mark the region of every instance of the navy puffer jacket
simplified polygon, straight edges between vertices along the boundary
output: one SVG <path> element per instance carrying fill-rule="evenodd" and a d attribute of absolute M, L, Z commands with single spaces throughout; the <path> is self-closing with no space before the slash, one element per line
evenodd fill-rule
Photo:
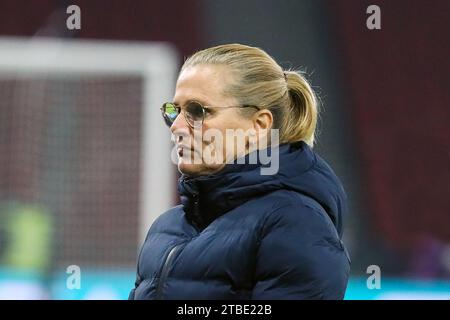
<path fill-rule="evenodd" d="M 350 260 L 342 242 L 342 216 L 346 209 L 346 197 L 342 186 L 330 167 L 303 142 L 281 145 L 279 151 L 280 170 L 274 175 L 260 175 L 260 164 L 229 164 L 218 174 L 193 178 L 181 176 L 178 187 L 182 204 L 165 212 L 151 226 L 139 256 L 137 280 L 134 288 L 130 294 L 130 299 L 342 299 L 346 289 L 350 266 Z"/>

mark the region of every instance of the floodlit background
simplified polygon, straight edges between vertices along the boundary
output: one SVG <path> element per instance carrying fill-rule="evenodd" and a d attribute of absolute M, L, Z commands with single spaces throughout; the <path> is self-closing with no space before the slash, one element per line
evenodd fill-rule
<path fill-rule="evenodd" d="M 170 135 L 155 111 L 160 103 L 171 98 L 177 70 L 185 57 L 200 49 L 217 44 L 237 42 L 263 48 L 286 68 L 301 68 L 307 73 L 323 104 L 318 141 L 315 150 L 329 162 L 343 182 L 349 197 L 349 211 L 345 221 L 344 240 L 352 258 L 352 275 L 345 299 L 450 299 L 450 269 L 449 124 L 450 114 L 448 21 L 450 17 L 449 1 L 283 0 L 279 1 L 249 0 L 121 1 L 117 0 L 51 1 L 0 0 L 0 299 L 126 299 L 134 283 L 136 259 L 145 229 L 162 210 L 179 202 L 175 190 L 177 173 L 170 161 Z M 367 6 L 377 4 L 381 10 L 381 31 L 366 28 Z M 66 27 L 67 7 L 74 4 L 81 8 L 81 30 L 70 30 Z M 381 288 L 368 289 L 368 266 L 379 266 L 381 273 Z M 72 277 L 77 266 L 81 273 L 80 288 Z"/>

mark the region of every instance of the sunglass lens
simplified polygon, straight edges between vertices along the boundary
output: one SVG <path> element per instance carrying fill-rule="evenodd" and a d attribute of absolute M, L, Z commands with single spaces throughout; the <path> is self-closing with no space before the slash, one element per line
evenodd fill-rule
<path fill-rule="evenodd" d="M 167 125 L 170 126 L 172 125 L 179 113 L 178 114 L 178 109 L 174 104 L 170 103 L 165 103 L 163 106 L 162 111 L 163 109 L 163 117 Z"/>
<path fill-rule="evenodd" d="M 196 126 L 194 125 L 199 124 L 201 125 L 203 122 L 204 113 L 203 108 L 199 103 L 195 102 L 190 102 L 186 107 L 186 117 L 192 126 Z"/>

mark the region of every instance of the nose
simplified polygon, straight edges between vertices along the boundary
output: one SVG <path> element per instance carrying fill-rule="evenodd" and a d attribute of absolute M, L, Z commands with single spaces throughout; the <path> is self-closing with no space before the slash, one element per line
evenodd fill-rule
<path fill-rule="evenodd" d="M 187 136 L 190 135 L 190 127 L 187 122 L 184 116 L 180 113 L 172 124 L 170 128 L 170 130 L 175 137 L 177 142 L 181 140 L 182 140 L 183 136 Z"/>

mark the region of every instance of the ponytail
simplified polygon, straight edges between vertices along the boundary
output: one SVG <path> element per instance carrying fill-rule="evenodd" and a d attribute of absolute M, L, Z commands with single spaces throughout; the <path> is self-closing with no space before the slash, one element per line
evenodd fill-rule
<path fill-rule="evenodd" d="M 288 109 L 282 122 L 280 135 L 282 142 L 292 142 L 301 140 L 305 141 L 308 145 L 313 146 L 314 142 L 318 111 L 317 100 L 313 90 L 308 82 L 299 72 L 293 71 L 284 71 L 289 96 Z"/>

